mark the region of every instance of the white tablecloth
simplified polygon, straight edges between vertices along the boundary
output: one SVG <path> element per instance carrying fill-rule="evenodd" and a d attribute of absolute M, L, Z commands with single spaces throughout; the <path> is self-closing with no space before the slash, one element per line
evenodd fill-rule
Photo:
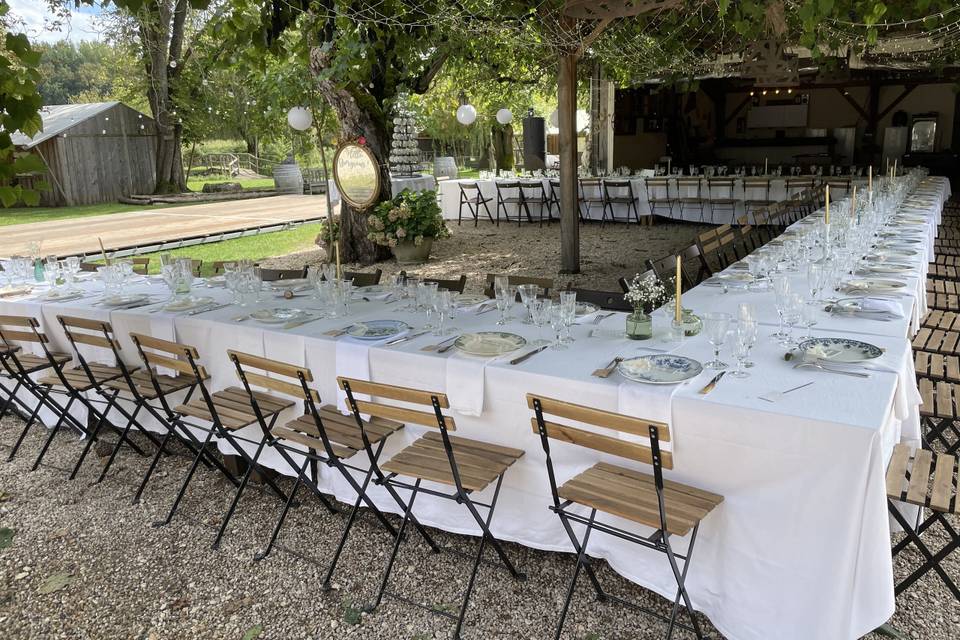
<path fill-rule="evenodd" d="M 789 195 L 785 185 L 786 178 L 771 178 L 769 194 L 760 189 L 748 189 L 745 194 L 742 179 L 737 178 L 732 196 L 725 189 L 715 188 L 713 196 L 719 198 L 733 198 L 739 200 L 732 216 L 728 205 L 720 207 L 714 212 L 709 202 L 704 204 L 702 220 L 709 223 L 735 223 L 736 218 L 744 214 L 743 200 L 753 200 L 768 199 L 774 201 L 786 200 Z M 461 179 L 442 181 L 439 186 L 442 213 L 446 219 L 457 220 L 460 213 L 460 182 L 477 182 L 483 196 L 493 199 L 487 205 L 493 218 L 497 213 L 496 182 L 502 182 L 506 179 Z M 661 198 L 665 197 L 662 189 L 652 190 L 648 196 L 643 177 L 630 177 L 630 181 L 639 216 L 648 216 L 652 213 L 648 197 Z M 686 203 L 681 213 L 679 204 L 674 203 L 672 210 L 668 210 L 665 205 L 657 205 L 656 215 L 691 221 L 701 221 L 700 208 Z M 696 187 L 679 188 L 675 180 L 671 179 L 669 189 L 669 198 L 696 197 Z M 592 203 L 588 211 L 585 203 L 580 206 L 585 218 L 599 221 L 603 214 L 601 203 Z M 619 221 L 633 215 L 632 209 L 623 204 L 614 204 L 614 213 Z M 700 198 L 711 198 L 706 177 L 700 180 Z M 516 217 L 517 204 L 505 204 L 511 217 Z M 541 180 L 548 196 L 550 192 L 549 178 Z M 593 187 L 593 193 L 587 193 L 587 197 L 599 197 L 599 190 Z M 531 214 L 536 218 L 539 210 L 537 206 L 531 206 Z M 471 218 L 470 214 L 465 205 L 463 213 L 464 218 Z M 481 206 L 481 218 L 486 220 L 486 213 Z M 553 213 L 555 217 L 559 214 L 555 207 Z M 618 181 L 624 178 L 611 178 Z M 858 183 L 866 181 L 857 179 Z"/>
<path fill-rule="evenodd" d="M 815 329 L 818 335 L 859 336 L 886 350 L 881 359 L 884 369 L 864 379 L 794 369 L 783 358 L 782 347 L 763 337 L 753 355 L 757 365 L 743 381 L 728 375 L 709 396 L 697 394 L 713 371 L 671 390 L 652 390 L 640 400 L 625 398 L 622 378 L 593 379 L 589 373 L 616 355 L 629 356 L 671 347 L 657 339 L 637 343 L 614 336 L 623 329 L 623 314 L 605 319 L 598 329 L 589 323 L 571 328 L 576 341 L 566 350 L 547 350 L 516 367 L 500 359 L 481 367 L 483 396 L 473 405 L 480 415 L 456 415 L 459 435 L 525 449 L 526 455 L 507 472 L 492 530 L 500 537 L 540 549 L 570 552 L 570 544 L 557 518 L 547 510 L 550 496 L 540 441 L 531 430 L 525 396 L 528 391 L 616 411 L 630 401 L 644 417 L 663 416 L 670 420 L 675 467 L 666 477 L 724 495 L 724 502 L 703 521 L 687 582 L 693 602 L 726 637 L 739 640 L 859 638 L 886 620 L 894 610 L 890 539 L 885 503 L 884 470 L 894 443 L 919 439 L 918 396 L 912 369 L 907 321 L 877 327 L 864 320 L 827 320 Z M 54 306 L 31 300 L 0 300 L 0 312 L 38 316 L 56 347 L 67 346 L 53 319 L 57 312 L 111 320 L 119 334 L 172 323 L 178 340 L 198 347 L 216 388 L 237 383 L 224 351 L 233 348 L 310 367 L 323 400 L 336 402 L 338 342 L 323 332 L 345 325 L 344 319 L 325 319 L 287 331 L 249 321 L 236 323 L 237 306 L 192 316 L 134 310 L 113 312 L 93 305 L 94 297 Z M 429 335 L 392 347 L 375 346 L 369 350 L 369 374 L 376 381 L 448 392 L 447 361 L 455 355 L 420 351 L 438 339 Z M 606 559 L 615 571 L 672 599 L 676 587 L 665 557 L 600 533 L 591 538 L 590 555 Z M 477 527 L 461 507 L 422 495 L 415 510 L 422 522 L 450 531 L 476 535 Z M 556 442 L 552 455 L 560 483 L 602 459 L 629 466 L 630 462 Z M 695 310 L 732 305 L 738 295 L 750 297 L 760 309 L 769 306 L 764 293 L 723 293 L 700 286 L 685 298 Z M 352 304 L 354 319 L 393 318 L 420 325 L 424 319 L 376 301 Z M 492 329 L 496 314 L 461 313 L 450 323 L 461 331 Z M 712 351 L 704 335 L 684 341 L 675 351 L 706 362 Z M 355 497 L 338 474 L 322 467 L 321 485 L 347 502 Z M 420 435 L 425 429 L 411 425 L 390 438 L 384 460 Z M 809 380 L 815 384 L 770 405 L 757 397 L 765 392 L 790 388 Z M 287 301 L 270 296 L 261 306 L 313 306 L 308 297 Z M 513 320 L 504 329 L 536 340 L 537 329 Z M 291 473 L 279 456 L 268 453 L 261 460 L 284 473 Z M 372 495 L 383 508 L 396 512 L 395 505 L 376 489 Z M 211 287 L 200 292 L 225 300 L 228 292 Z M 125 344 L 126 357 L 135 360 L 133 350 Z M 143 284 L 144 290 L 157 291 L 157 284 Z M 258 438 L 255 426 L 245 432 Z"/>

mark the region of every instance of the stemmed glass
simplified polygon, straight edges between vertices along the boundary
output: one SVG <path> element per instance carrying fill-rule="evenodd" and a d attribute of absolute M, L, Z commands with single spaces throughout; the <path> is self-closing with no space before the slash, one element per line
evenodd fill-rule
<path fill-rule="evenodd" d="M 550 343 L 543 338 L 543 326 L 548 323 L 551 313 L 552 301 L 544 299 L 536 299 L 531 302 L 530 309 L 533 323 L 538 329 L 538 335 L 537 346 L 541 346 Z"/>
<path fill-rule="evenodd" d="M 815 300 L 809 300 L 802 306 L 801 315 L 801 324 L 806 330 L 805 335 L 800 339 L 801 341 L 811 339 L 811 328 L 817 324 L 820 307 L 819 303 Z"/>
<path fill-rule="evenodd" d="M 784 307 L 786 303 L 786 299 L 791 292 L 790 282 L 788 278 L 785 274 L 774 274 L 772 277 L 772 283 L 775 296 L 775 303 L 778 314 L 779 322 L 778 331 L 770 335 L 776 340 L 782 341 L 786 338 L 786 334 L 783 329 L 784 319 Z"/>
<path fill-rule="evenodd" d="M 738 307 L 738 322 L 742 322 L 753 323 L 755 327 L 759 324 L 756 317 L 756 313 L 753 305 L 749 303 L 740 303 Z M 750 368 L 754 366 L 755 363 L 746 358 L 743 363 L 743 367 Z M 748 358 L 749 354 L 748 352 L 747 357 Z"/>
<path fill-rule="evenodd" d="M 795 348 L 797 344 L 793 336 L 793 330 L 796 325 L 801 322 L 803 308 L 806 306 L 801 295 L 795 293 L 791 293 L 784 299 L 783 312 L 783 320 L 787 327 L 786 337 L 780 342 L 788 348 Z"/>
<path fill-rule="evenodd" d="M 815 262 L 810 262 L 807 266 L 807 283 L 811 301 L 816 301 L 824 284 L 824 270 L 823 265 Z"/>
<path fill-rule="evenodd" d="M 443 336 L 450 331 L 444 328 L 445 321 L 450 318 L 453 307 L 452 295 L 450 291 L 445 289 L 440 289 L 433 295 L 433 308 L 437 315 L 437 326 L 432 335 Z"/>
<path fill-rule="evenodd" d="M 563 343 L 562 336 L 565 325 L 566 317 L 561 305 L 551 305 L 549 320 L 554 333 L 554 339 L 550 349 L 565 349 L 568 347 Z"/>
<path fill-rule="evenodd" d="M 531 302 L 536 299 L 540 292 L 540 287 L 534 284 L 522 284 L 517 287 L 517 290 L 520 295 L 522 303 L 525 309 L 525 315 L 522 322 L 524 324 L 531 324 L 532 322 L 530 307 Z"/>
<path fill-rule="evenodd" d="M 719 359 L 720 349 L 724 343 L 729 327 L 731 320 L 731 314 L 720 312 L 708 312 L 703 315 L 703 325 L 709 341 L 714 348 L 714 359 L 704 365 L 705 368 L 719 370 L 726 369 L 728 365 Z"/>
<path fill-rule="evenodd" d="M 750 375 L 745 369 L 747 365 L 749 354 L 756 341 L 757 335 L 757 322 L 754 320 L 746 320 L 740 319 L 738 323 L 734 348 L 734 354 L 737 360 L 737 366 L 735 371 L 731 375 L 740 378 L 744 378 Z"/>
<path fill-rule="evenodd" d="M 560 305 L 564 320 L 564 324 L 562 340 L 566 345 L 574 341 L 569 330 L 574 321 L 576 316 L 576 291 L 562 291 L 559 293 Z"/>
<path fill-rule="evenodd" d="M 417 307 L 424 310 L 426 317 L 424 329 L 433 329 L 432 317 L 434 310 L 434 301 L 438 291 L 438 283 L 434 282 L 420 282 L 417 287 Z"/>

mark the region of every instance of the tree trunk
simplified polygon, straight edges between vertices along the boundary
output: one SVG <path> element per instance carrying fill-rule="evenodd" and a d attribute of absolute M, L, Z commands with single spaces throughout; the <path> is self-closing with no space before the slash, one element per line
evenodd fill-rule
<path fill-rule="evenodd" d="M 156 182 L 154 194 L 162 194 L 183 193 L 187 191 L 186 181 L 183 171 L 181 145 L 181 127 L 178 125 L 158 127 L 156 162 Z"/>
<path fill-rule="evenodd" d="M 380 106 L 367 94 L 362 94 L 358 99 L 349 91 L 318 75 L 327 64 L 326 55 L 318 46 L 311 53 L 311 68 L 317 78 L 317 88 L 336 114 L 340 127 L 340 142 L 355 141 L 361 137 L 365 137 L 365 146 L 370 150 L 380 167 L 381 189 L 378 202 L 391 198 L 390 178 L 387 163 L 389 148 L 386 119 Z M 341 261 L 345 263 L 354 262 L 367 265 L 390 258 L 390 249 L 374 243 L 368 239 L 367 212 L 358 210 L 341 201 L 339 248 Z"/>

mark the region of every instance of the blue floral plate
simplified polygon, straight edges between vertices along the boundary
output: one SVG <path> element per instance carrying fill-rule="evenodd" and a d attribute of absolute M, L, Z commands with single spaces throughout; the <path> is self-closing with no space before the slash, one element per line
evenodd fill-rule
<path fill-rule="evenodd" d="M 683 356 L 666 354 L 655 354 L 624 359 L 618 366 L 619 373 L 624 377 L 632 381 L 650 384 L 677 384 L 690 379 L 700 374 L 704 369 L 698 361 Z"/>
<path fill-rule="evenodd" d="M 801 342 L 798 346 L 798 350 L 808 356 L 812 356 L 820 360 L 836 362 L 858 362 L 878 358 L 883 354 L 883 350 L 871 344 L 847 338 L 825 337 L 823 338 L 814 338 Z"/>

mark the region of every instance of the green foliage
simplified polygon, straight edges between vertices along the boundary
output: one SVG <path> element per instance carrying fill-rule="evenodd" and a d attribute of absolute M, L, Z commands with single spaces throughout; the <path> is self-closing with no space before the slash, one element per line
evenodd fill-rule
<path fill-rule="evenodd" d="M 39 195 L 35 190 L 26 188 L 17 183 L 17 174 L 44 172 L 43 162 L 33 154 L 17 152 L 11 140 L 11 132 L 21 132 L 31 137 L 40 131 L 42 124 L 39 112 L 42 102 L 36 87 L 40 79 L 39 69 L 40 53 L 32 47 L 24 34 L 9 32 L 9 6 L 6 0 L 0 0 L 0 205 L 10 207 L 20 201 L 36 205 L 39 201 Z"/>
<path fill-rule="evenodd" d="M 434 190 L 417 192 L 406 189 L 393 198 L 377 205 L 367 219 L 367 224 L 370 231 L 367 237 L 373 242 L 382 246 L 395 247 L 399 242 L 413 240 L 418 247 L 425 238 L 447 238 L 449 234 Z"/>
<path fill-rule="evenodd" d="M 146 98 L 146 78 L 133 48 L 125 42 L 112 43 L 85 41 L 76 44 L 65 40 L 56 43 L 41 45 L 37 48 L 42 54 L 39 70 L 41 78 L 38 88 L 45 105 L 62 104 L 85 102 L 120 101 L 140 111 L 149 112 L 149 105 Z"/>

